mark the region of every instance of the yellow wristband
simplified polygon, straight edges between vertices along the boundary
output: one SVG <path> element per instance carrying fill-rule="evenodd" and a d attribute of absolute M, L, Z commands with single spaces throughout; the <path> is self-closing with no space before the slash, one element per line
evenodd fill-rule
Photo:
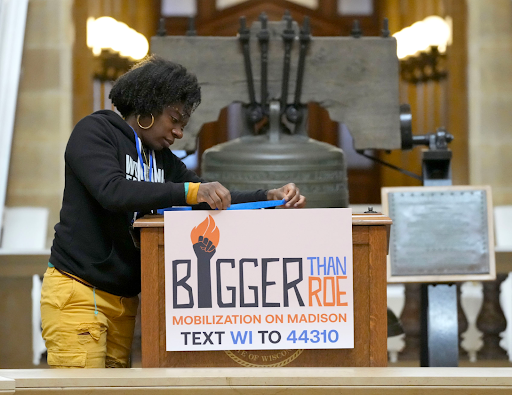
<path fill-rule="evenodd" d="M 194 205 L 198 203 L 197 200 L 197 196 L 199 187 L 201 183 L 193 183 L 191 182 L 187 184 L 189 184 L 188 191 L 186 199 L 187 204 Z"/>

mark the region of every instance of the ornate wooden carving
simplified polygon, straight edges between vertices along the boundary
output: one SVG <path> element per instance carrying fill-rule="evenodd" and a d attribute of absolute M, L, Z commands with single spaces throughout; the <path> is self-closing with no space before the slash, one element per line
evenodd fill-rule
<path fill-rule="evenodd" d="M 258 18 L 261 13 L 265 12 L 270 20 L 280 20 L 286 10 L 290 12 L 293 19 L 302 22 L 305 15 L 310 17 L 313 36 L 326 36 L 349 35 L 352 27 L 353 20 L 358 19 L 364 35 L 371 36 L 379 35 L 381 27 L 380 14 L 381 3 L 374 0 L 374 11 L 372 15 L 356 16 L 345 16 L 337 14 L 337 2 L 333 0 L 319 0 L 319 5 L 317 9 L 312 9 L 284 0 L 252 0 L 235 5 L 222 10 L 215 9 L 215 0 L 202 0 L 197 2 L 196 28 L 198 35 L 233 36 L 237 34 L 240 16 L 246 16 L 249 25 Z M 182 35 L 186 33 L 188 24 L 185 17 L 167 17 L 165 21 L 168 34 L 175 35 Z"/>
<path fill-rule="evenodd" d="M 404 308 L 400 317 L 405 334 L 405 347 L 400 354 L 398 358 L 405 360 L 419 360 L 420 348 L 420 319 L 421 297 L 421 284 L 411 283 L 405 285 L 405 303 Z"/>
<path fill-rule="evenodd" d="M 505 350 L 500 347 L 499 343 L 501 339 L 499 334 L 506 329 L 507 322 L 500 305 L 499 296 L 501 283 L 506 279 L 507 274 L 499 273 L 495 281 L 489 281 L 483 282 L 483 288 L 484 298 L 482 308 L 477 319 L 477 328 L 483 332 L 483 339 L 484 345 L 477 354 L 478 359 L 493 360 L 500 360 L 507 359 L 507 354 Z"/>

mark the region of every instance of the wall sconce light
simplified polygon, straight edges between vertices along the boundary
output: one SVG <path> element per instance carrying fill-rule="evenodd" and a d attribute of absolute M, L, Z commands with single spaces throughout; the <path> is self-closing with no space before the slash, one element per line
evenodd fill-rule
<path fill-rule="evenodd" d="M 149 43 L 145 36 L 131 28 L 124 23 L 118 21 L 110 17 L 101 17 L 97 19 L 90 17 L 87 21 L 87 46 L 92 49 L 93 54 L 97 60 L 95 66 L 94 77 L 102 81 L 112 81 L 127 71 L 134 63 L 134 62 L 143 58 L 147 55 L 149 48 Z"/>
<path fill-rule="evenodd" d="M 445 71 L 444 62 L 446 58 L 446 50 L 452 39 L 451 17 L 444 19 L 438 16 L 430 16 L 421 21 L 417 22 L 410 26 L 401 30 L 393 35 L 397 41 L 397 55 L 400 60 L 401 70 L 401 75 L 404 80 L 415 84 L 432 80 L 438 81 L 447 77 L 447 72 Z"/>

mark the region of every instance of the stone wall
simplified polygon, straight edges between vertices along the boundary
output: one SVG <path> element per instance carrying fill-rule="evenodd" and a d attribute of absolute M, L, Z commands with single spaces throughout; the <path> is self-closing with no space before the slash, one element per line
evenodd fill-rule
<path fill-rule="evenodd" d="M 72 126 L 72 72 L 71 61 L 73 42 L 72 0 L 29 0 L 20 80 L 11 155 L 6 201 L 6 206 L 30 206 L 45 207 L 49 209 L 46 246 L 50 246 L 54 235 L 53 228 L 59 217 L 64 181 L 64 151 Z M 0 368 L 28 368 L 35 367 L 32 363 L 32 302 L 31 298 L 32 278 L 20 267 L 19 272 L 0 276 L 0 314 L 2 318 L 0 325 Z M 41 259 L 39 272 L 44 272 L 46 261 Z"/>
<path fill-rule="evenodd" d="M 29 2 L 19 90 L 12 147 L 6 202 L 6 206 L 34 206 L 47 207 L 50 211 L 46 244 L 50 247 L 53 237 L 53 228 L 58 219 L 64 183 L 64 164 L 63 157 L 66 143 L 72 128 L 72 58 L 73 36 L 72 0 L 30 0 Z"/>
<path fill-rule="evenodd" d="M 494 205 L 512 204 L 512 178 L 511 174 L 512 164 L 512 1 L 508 0 L 483 1 L 479 0 L 467 0 L 468 8 L 468 52 L 469 108 L 469 144 L 470 184 L 481 185 L 487 184 L 492 186 Z"/>

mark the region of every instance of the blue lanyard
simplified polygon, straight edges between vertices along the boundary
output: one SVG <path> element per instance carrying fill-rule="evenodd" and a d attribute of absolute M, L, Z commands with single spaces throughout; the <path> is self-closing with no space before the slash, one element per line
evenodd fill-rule
<path fill-rule="evenodd" d="M 131 125 L 129 125 L 132 129 L 134 133 L 135 136 L 136 148 L 139 160 L 143 173 L 143 180 L 146 181 L 146 177 L 144 169 L 144 162 L 142 158 L 138 135 Z M 149 182 L 152 182 L 152 178 L 153 160 L 152 153 L 150 150 L 149 157 Z"/>

